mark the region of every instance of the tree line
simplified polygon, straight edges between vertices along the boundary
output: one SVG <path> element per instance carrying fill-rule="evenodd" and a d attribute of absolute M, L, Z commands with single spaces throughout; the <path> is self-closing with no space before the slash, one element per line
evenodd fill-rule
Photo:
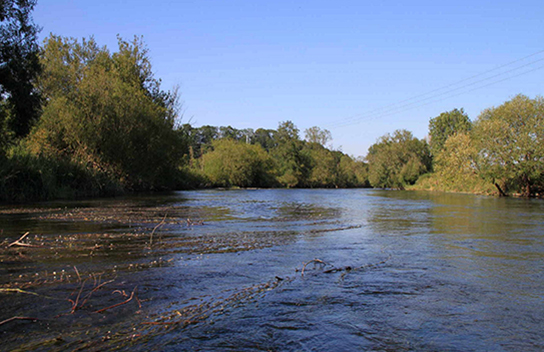
<path fill-rule="evenodd" d="M 407 130 L 397 130 L 380 138 L 369 149 L 365 160 L 357 159 L 327 147 L 332 138 L 330 132 L 315 126 L 304 131 L 304 139 L 292 121 L 282 121 L 276 129 L 237 129 L 230 126 L 194 126 L 180 122 L 180 104 L 177 90 L 162 90 L 159 79 L 154 76 L 147 47 L 141 38 L 118 39 L 116 52 L 101 46 L 92 38 L 79 40 L 50 34 L 40 47 L 37 43 L 38 28 L 30 16 L 36 0 L 5 0 L 0 5 L 0 200 L 23 200 L 112 195 L 128 191 L 183 189 L 210 187 L 371 187 L 405 189 L 425 189 L 499 194 L 518 193 L 527 196 L 542 194 L 544 186 L 544 103 L 541 97 L 531 98 L 520 95 L 498 107 L 485 109 L 473 123 L 461 108 L 446 112 L 430 120 L 428 139 L 417 139 Z"/>

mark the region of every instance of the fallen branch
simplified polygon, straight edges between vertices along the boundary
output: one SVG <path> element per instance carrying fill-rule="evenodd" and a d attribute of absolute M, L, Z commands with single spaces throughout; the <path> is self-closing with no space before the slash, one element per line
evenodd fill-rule
<path fill-rule="evenodd" d="M 133 299 L 137 286 L 136 286 L 128 299 L 120 303 L 95 311 L 94 313 L 101 313 L 107 310 L 123 305 L 129 302 Z"/>
<path fill-rule="evenodd" d="M 0 325 L 2 325 L 12 321 L 19 320 L 26 320 L 37 321 L 40 319 L 28 317 L 15 316 L 0 322 Z"/>
<path fill-rule="evenodd" d="M 8 247 L 16 246 L 29 247 L 41 247 L 41 246 L 24 243 L 20 242 L 21 241 L 28 236 L 30 232 L 27 232 L 24 234 L 17 240 L 8 245 Z"/>

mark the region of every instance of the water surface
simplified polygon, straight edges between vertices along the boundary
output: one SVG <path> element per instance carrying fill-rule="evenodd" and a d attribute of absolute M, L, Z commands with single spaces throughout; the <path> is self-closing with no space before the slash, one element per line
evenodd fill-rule
<path fill-rule="evenodd" d="M 544 347 L 544 203 L 540 200 L 510 199 L 436 193 L 371 190 L 220 190 L 180 192 L 162 195 L 0 207 L 0 289 L 0 322 L 15 317 L 33 318 L 37 320 L 12 320 L 0 325 L 3 347 L 7 350 L 150 350 L 315 351 L 373 350 L 388 351 L 541 351 Z M 32 246 L 9 245 L 27 231 L 31 233 L 21 242 Z"/>

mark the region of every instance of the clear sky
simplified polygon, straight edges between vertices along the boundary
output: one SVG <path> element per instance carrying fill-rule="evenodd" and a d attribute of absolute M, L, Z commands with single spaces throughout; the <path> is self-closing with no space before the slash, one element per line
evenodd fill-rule
<path fill-rule="evenodd" d="M 39 0 L 34 12 L 35 22 L 42 27 L 41 40 L 51 34 L 78 38 L 94 36 L 97 42 L 115 52 L 117 33 L 127 40 L 141 34 L 149 49 L 154 71 L 166 90 L 179 85 L 184 103 L 184 121 L 196 125 L 230 125 L 237 128 L 277 128 L 279 121 L 292 120 L 301 131 L 315 125 L 332 131 L 333 147 L 355 156 L 365 155 L 368 149 L 380 136 L 401 128 L 411 130 L 418 139 L 427 136 L 429 119 L 454 108 L 464 108 L 473 121 L 486 108 L 499 105 L 519 93 L 533 97 L 543 94 L 544 70 L 544 0 L 449 1 L 320 1 L 257 1 L 200 0 L 188 1 L 92 0 Z"/>

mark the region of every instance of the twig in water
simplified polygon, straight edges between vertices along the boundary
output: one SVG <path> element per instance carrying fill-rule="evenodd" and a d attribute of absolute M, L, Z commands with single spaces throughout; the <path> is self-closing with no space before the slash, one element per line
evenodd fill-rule
<path fill-rule="evenodd" d="M 2 325 L 12 321 L 19 320 L 26 320 L 37 321 L 40 319 L 28 317 L 15 316 L 0 322 L 0 325 Z"/>
<path fill-rule="evenodd" d="M 74 266 L 75 271 L 78 277 L 78 281 L 81 282 L 81 278 L 78 270 L 76 266 Z"/>
<path fill-rule="evenodd" d="M 0 288 L 0 292 L 6 292 L 4 293 L 14 292 L 18 293 L 29 294 L 38 296 L 40 295 L 34 292 L 25 291 L 21 289 L 17 288 Z"/>
<path fill-rule="evenodd" d="M 163 225 L 167 216 L 167 214 L 166 213 L 163 219 L 159 224 L 155 226 L 150 235 L 150 248 L 151 248 L 153 240 L 153 236 L 155 232 L 159 227 Z"/>
<path fill-rule="evenodd" d="M 29 232 L 27 232 L 24 234 L 17 240 L 8 245 L 8 247 L 16 246 L 29 247 L 39 247 L 41 246 L 35 245 L 19 242 L 21 241 L 27 236 L 29 235 Z"/>
<path fill-rule="evenodd" d="M 85 296 L 84 300 L 81 304 L 81 307 L 83 307 L 88 300 L 94 292 L 95 292 L 99 289 L 107 284 L 112 282 L 116 280 L 113 279 L 108 281 L 107 281 L 97 286 Z"/>
<path fill-rule="evenodd" d="M 69 300 L 73 305 L 70 314 L 73 314 L 77 308 L 81 294 L 85 284 L 86 280 L 82 283 L 82 284 L 78 294 L 76 298 L 75 302 L 71 300 Z"/>
<path fill-rule="evenodd" d="M 328 265 L 329 264 L 321 260 L 316 258 L 304 264 L 301 272 L 301 276 L 304 276 L 305 269 L 307 265 L 313 262 L 314 263 L 319 263 L 324 265 Z"/>
<path fill-rule="evenodd" d="M 136 286 L 128 299 L 120 303 L 95 311 L 94 313 L 101 313 L 107 310 L 123 305 L 129 302 L 133 299 L 137 286 Z"/>

